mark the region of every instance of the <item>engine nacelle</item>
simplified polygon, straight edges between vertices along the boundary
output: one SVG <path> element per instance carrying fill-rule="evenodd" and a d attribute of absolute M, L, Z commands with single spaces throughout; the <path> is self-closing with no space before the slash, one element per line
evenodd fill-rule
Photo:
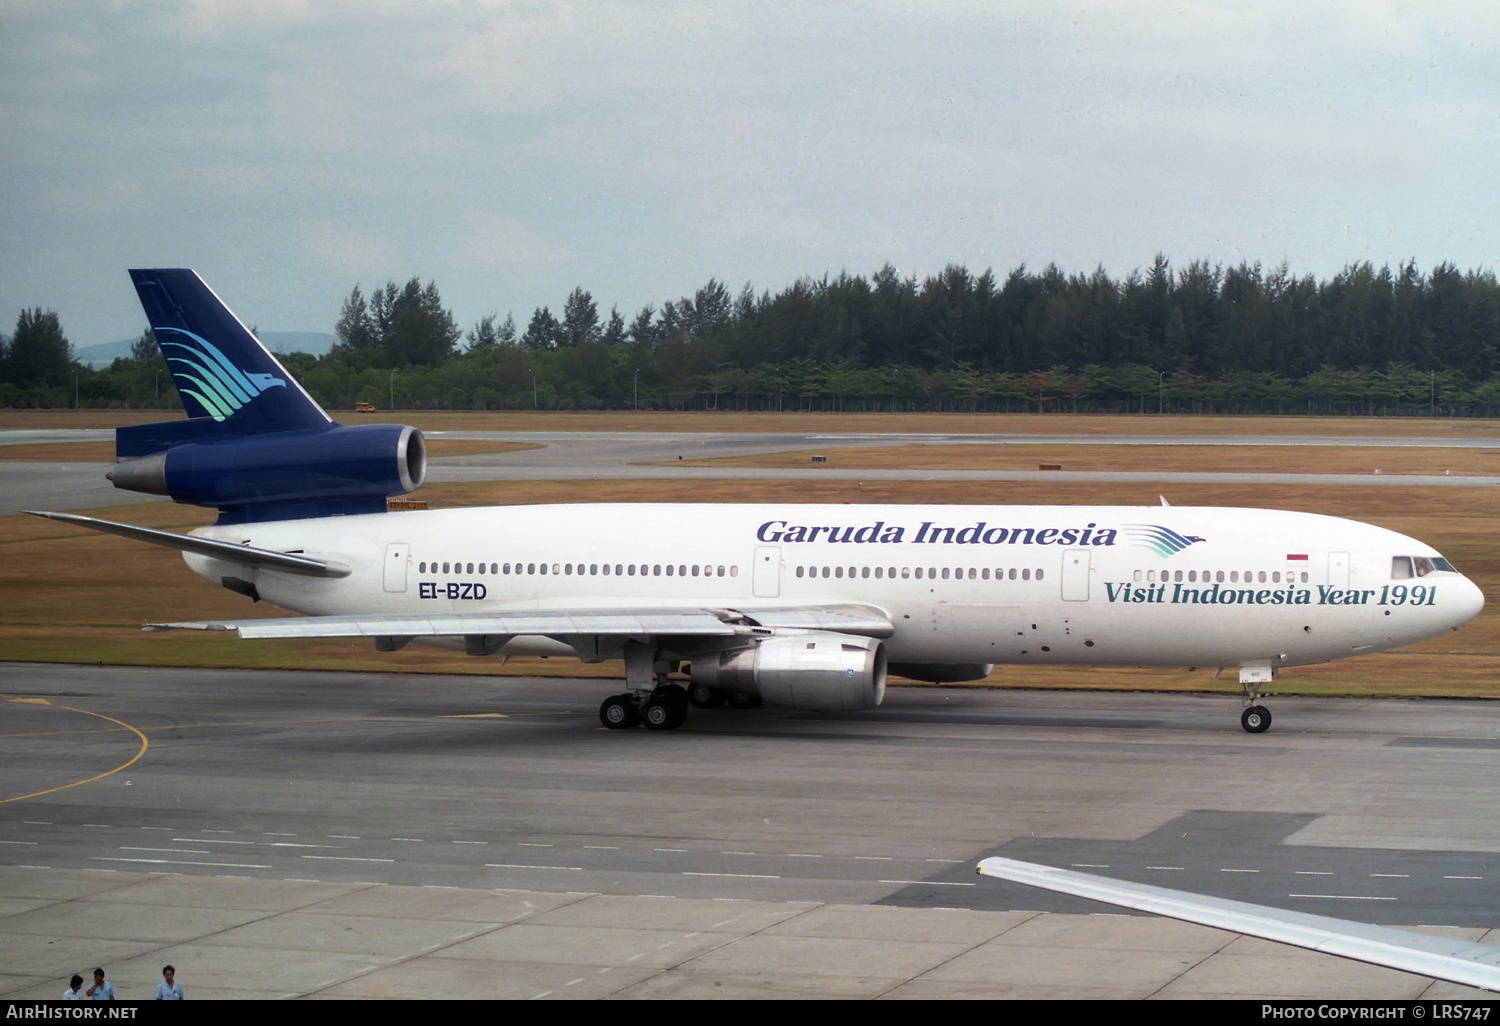
<path fill-rule="evenodd" d="M 220 508 L 225 514 L 221 522 L 285 519 L 300 516 L 383 511 L 386 497 L 410 492 L 424 483 L 427 467 L 425 440 L 418 429 L 400 425 L 332 426 L 323 430 L 272 432 L 177 444 L 166 450 L 117 463 L 108 476 L 116 487 L 171 496 L 176 502 Z"/>
<path fill-rule="evenodd" d="M 900 663 L 888 665 L 888 670 L 890 674 L 914 680 L 936 683 L 954 683 L 981 680 L 989 676 L 993 668 L 992 664 L 901 663 Z"/>
<path fill-rule="evenodd" d="M 886 679 L 886 648 L 880 640 L 828 632 L 809 632 L 774 636 L 752 647 L 693 658 L 691 666 L 691 680 L 728 690 L 752 693 L 771 703 L 808 711 L 847 712 L 878 707 L 883 699 Z"/>

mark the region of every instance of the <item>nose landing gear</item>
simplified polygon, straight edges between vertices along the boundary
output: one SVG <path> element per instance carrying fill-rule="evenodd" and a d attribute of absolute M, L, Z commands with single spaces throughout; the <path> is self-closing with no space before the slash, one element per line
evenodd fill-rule
<path fill-rule="evenodd" d="M 1256 734 L 1265 732 L 1271 724 L 1272 718 L 1270 711 L 1259 703 L 1258 689 L 1261 684 L 1268 683 L 1277 677 L 1277 667 L 1273 664 L 1241 666 L 1240 671 L 1240 681 L 1245 690 L 1244 707 L 1241 717 L 1241 723 L 1244 730 L 1249 733 Z"/>

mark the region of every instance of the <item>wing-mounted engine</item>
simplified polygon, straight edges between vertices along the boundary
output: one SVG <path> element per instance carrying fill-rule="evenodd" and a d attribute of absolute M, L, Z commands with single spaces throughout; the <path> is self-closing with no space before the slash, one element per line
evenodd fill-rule
<path fill-rule="evenodd" d="M 811 631 L 776 635 L 754 645 L 692 659 L 691 681 L 727 690 L 755 694 L 767 702 L 803 710 L 829 712 L 847 712 L 875 708 L 883 701 L 887 673 L 884 643 L 876 639 L 836 633 Z"/>

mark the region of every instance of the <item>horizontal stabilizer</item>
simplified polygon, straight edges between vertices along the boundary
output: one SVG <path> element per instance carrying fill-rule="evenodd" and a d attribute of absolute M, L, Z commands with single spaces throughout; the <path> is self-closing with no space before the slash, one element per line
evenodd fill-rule
<path fill-rule="evenodd" d="M 312 577 L 339 578 L 350 576 L 350 568 L 341 562 L 255 548 L 248 546 L 65 513 L 26 511 L 30 514 L 93 530 L 125 537 L 246 566 Z"/>
<path fill-rule="evenodd" d="M 980 861 L 979 874 L 1099 901 L 1434 978 L 1495 991 L 1500 990 L 1500 947 L 1276 908 L 1081 873 L 994 856 Z"/>

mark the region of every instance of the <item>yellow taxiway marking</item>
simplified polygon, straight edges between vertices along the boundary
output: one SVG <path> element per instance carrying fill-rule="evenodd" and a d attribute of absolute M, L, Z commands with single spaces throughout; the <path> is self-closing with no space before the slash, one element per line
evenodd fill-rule
<path fill-rule="evenodd" d="M 51 705 L 49 701 L 43 698 L 7 698 L 7 701 L 24 704 Z"/>
<path fill-rule="evenodd" d="M 23 800 L 48 794 L 96 781 L 124 770 L 138 762 L 148 749 L 149 743 L 144 733 L 127 723 L 101 714 L 73 707 L 56 706 L 56 708 L 92 716 L 114 724 L 136 735 L 141 743 L 139 750 L 130 760 L 115 768 L 89 778 L 33 793 L 4 799 L 0 799 L 0 804 Z"/>
<path fill-rule="evenodd" d="M 438 718 L 509 718 L 504 714 L 496 713 L 465 714 L 455 714 L 442 716 Z"/>

